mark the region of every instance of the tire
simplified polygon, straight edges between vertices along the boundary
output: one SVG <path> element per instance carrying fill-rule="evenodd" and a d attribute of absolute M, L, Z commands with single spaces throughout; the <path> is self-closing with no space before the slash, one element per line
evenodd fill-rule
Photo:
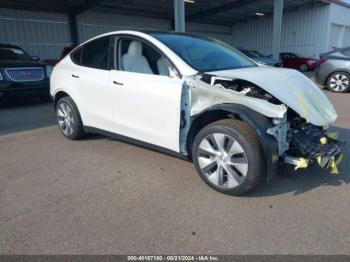
<path fill-rule="evenodd" d="M 238 196 L 246 193 L 256 188 L 266 177 L 266 158 L 258 137 L 254 130 L 250 126 L 243 122 L 238 120 L 225 119 L 210 124 L 203 128 L 196 136 L 192 146 L 192 158 L 196 169 L 201 178 L 211 187 L 217 191 L 225 194 Z"/>
<path fill-rule="evenodd" d="M 327 88 L 331 91 L 337 93 L 345 93 L 349 91 L 350 89 L 350 74 L 346 72 L 334 72 L 328 77 L 327 82 Z"/>
<path fill-rule="evenodd" d="M 56 105 L 56 111 L 57 121 L 62 134 L 67 138 L 71 140 L 78 140 L 86 136 L 86 133 L 84 132 L 83 125 L 79 112 L 75 103 L 70 97 L 66 96 L 59 99 Z"/>
<path fill-rule="evenodd" d="M 299 67 L 299 71 L 303 72 L 307 72 L 309 70 L 309 66 L 306 64 L 301 64 Z"/>

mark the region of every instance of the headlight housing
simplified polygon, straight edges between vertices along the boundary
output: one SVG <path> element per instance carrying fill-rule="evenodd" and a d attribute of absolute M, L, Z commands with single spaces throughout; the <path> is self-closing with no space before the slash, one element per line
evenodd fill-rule
<path fill-rule="evenodd" d="M 0 81 L 4 80 L 3 79 L 3 77 L 0 71 Z"/>
<path fill-rule="evenodd" d="M 48 78 L 50 78 L 52 73 L 53 67 L 49 65 L 47 65 L 46 68 L 46 74 Z"/>

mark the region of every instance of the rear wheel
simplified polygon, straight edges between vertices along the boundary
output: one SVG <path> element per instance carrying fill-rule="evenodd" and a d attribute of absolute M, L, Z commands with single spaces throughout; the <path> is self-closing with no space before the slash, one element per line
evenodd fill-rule
<path fill-rule="evenodd" d="M 73 140 L 77 140 L 84 137 L 86 135 L 83 128 L 83 124 L 78 110 L 74 102 L 70 97 L 66 96 L 61 98 L 57 103 L 56 108 L 56 112 L 58 124 L 61 131 L 64 136 L 69 139 Z"/>
<path fill-rule="evenodd" d="M 192 157 L 197 171 L 201 177 L 209 186 L 218 191 L 226 194 L 235 195 L 241 195 L 248 192 L 258 186 L 266 176 L 266 162 L 264 154 L 257 135 L 246 123 L 236 120 L 221 120 L 204 127 L 198 134 L 193 142 Z"/>
<path fill-rule="evenodd" d="M 336 72 L 332 74 L 331 74 L 327 82 L 327 88 L 333 92 L 340 93 L 344 93 L 349 91 L 350 89 L 350 83 L 349 85 L 350 80 L 350 76 L 348 73 L 344 72 Z"/>
<path fill-rule="evenodd" d="M 302 72 L 305 72 L 309 70 L 309 66 L 306 64 L 302 64 L 299 66 L 299 70 Z"/>

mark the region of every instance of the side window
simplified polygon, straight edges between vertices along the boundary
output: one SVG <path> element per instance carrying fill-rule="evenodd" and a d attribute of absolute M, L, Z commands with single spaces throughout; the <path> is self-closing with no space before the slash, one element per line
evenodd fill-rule
<path fill-rule="evenodd" d="M 103 37 L 92 41 L 84 45 L 81 49 L 81 54 L 80 65 L 93 68 L 107 70 L 108 68 L 109 61 L 108 61 L 110 46 L 110 39 L 112 39 L 108 36 L 109 37 Z M 73 57 L 73 59 L 75 54 L 74 52 Z"/>
<path fill-rule="evenodd" d="M 169 61 L 154 48 L 151 46 L 143 42 L 136 39 L 122 38 L 118 44 L 118 52 L 119 70 L 130 72 L 139 73 L 169 76 L 169 68 L 170 64 Z"/>
<path fill-rule="evenodd" d="M 71 55 L 71 57 L 74 63 L 81 65 L 79 64 L 81 64 L 81 60 L 82 48 L 78 48 L 80 49 L 74 51 Z"/>

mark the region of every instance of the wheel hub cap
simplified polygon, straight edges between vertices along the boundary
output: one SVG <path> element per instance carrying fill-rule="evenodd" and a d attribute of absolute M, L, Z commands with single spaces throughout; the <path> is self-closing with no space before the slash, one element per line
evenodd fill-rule
<path fill-rule="evenodd" d="M 57 112 L 57 117 L 59 126 L 62 131 L 65 135 L 69 136 L 73 133 L 74 129 L 75 120 L 72 113 L 72 110 L 68 104 L 64 102 L 62 102 L 58 105 Z"/>
<path fill-rule="evenodd" d="M 349 80 L 347 76 L 343 74 L 336 74 L 330 79 L 330 83 L 329 85 L 331 89 L 337 92 L 338 92 L 345 90 L 348 86 L 349 84 Z"/>
<path fill-rule="evenodd" d="M 204 174 L 210 182 L 219 187 L 226 188 L 233 188 L 243 183 L 248 171 L 248 160 L 244 150 L 240 144 L 230 136 L 222 133 L 215 133 L 204 138 L 199 145 L 198 158 L 198 162 L 201 169 Z"/>

